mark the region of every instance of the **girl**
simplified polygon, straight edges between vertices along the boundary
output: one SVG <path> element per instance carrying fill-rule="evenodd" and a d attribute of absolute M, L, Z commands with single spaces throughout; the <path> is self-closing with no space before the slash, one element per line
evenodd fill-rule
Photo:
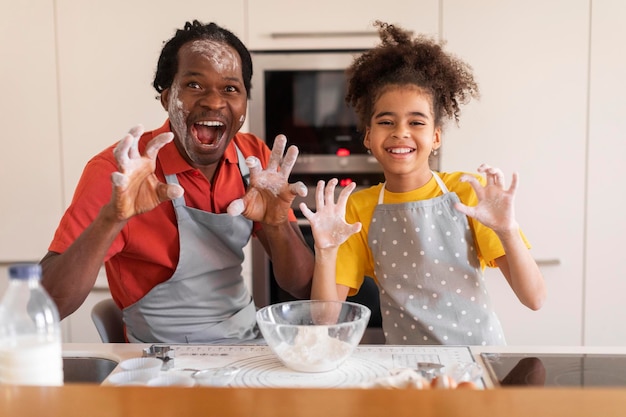
<path fill-rule="evenodd" d="M 311 299 L 343 300 L 357 292 L 365 276 L 373 276 L 379 286 L 384 333 L 388 344 L 433 344 L 488 345 L 506 344 L 502 329 L 489 298 L 482 275 L 485 266 L 498 267 L 521 302 L 535 311 L 540 308 L 546 296 L 544 280 L 515 219 L 514 200 L 518 177 L 515 173 L 509 188 L 505 187 L 504 174 L 498 169 L 482 164 L 477 170 L 486 176 L 431 171 L 428 158 L 440 148 L 444 119 L 459 120 L 460 106 L 479 94 L 469 65 L 443 50 L 439 44 L 423 36 L 412 39 L 406 30 L 376 21 L 382 41 L 380 45 L 357 58 L 347 71 L 349 82 L 346 100 L 355 110 L 364 133 L 364 145 L 383 167 L 385 183 L 351 194 L 356 184 L 343 188 L 335 205 L 334 194 L 337 181 L 319 182 L 316 193 L 316 214 L 303 203 L 300 208 L 311 224 L 315 242 L 316 264 Z"/>

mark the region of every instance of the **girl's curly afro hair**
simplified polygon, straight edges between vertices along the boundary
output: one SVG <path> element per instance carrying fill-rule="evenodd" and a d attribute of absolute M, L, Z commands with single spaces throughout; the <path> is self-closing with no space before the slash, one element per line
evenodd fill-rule
<path fill-rule="evenodd" d="M 444 116 L 449 119 L 454 119 L 458 124 L 460 112 L 460 106 L 479 96 L 478 86 L 473 77 L 471 66 L 443 50 L 444 43 L 439 43 L 424 35 L 419 35 L 412 40 L 410 32 L 386 23 L 376 21 L 375 24 L 379 29 L 381 44 L 357 57 L 346 71 L 348 78 L 348 87 L 345 101 L 353 107 L 359 118 L 359 128 L 364 129 L 369 124 L 375 102 L 388 86 L 414 85 L 432 96 L 432 109 L 436 126 L 442 127 Z"/>

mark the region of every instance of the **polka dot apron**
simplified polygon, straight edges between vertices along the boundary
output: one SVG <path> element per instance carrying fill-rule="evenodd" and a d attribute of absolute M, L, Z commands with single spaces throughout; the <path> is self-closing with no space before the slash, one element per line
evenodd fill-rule
<path fill-rule="evenodd" d="M 500 323 L 492 307 L 481 270 L 472 234 L 467 217 L 455 209 L 454 204 L 460 201 L 456 193 L 449 191 L 439 176 L 432 173 L 444 195 L 431 199 L 398 204 L 383 204 L 385 186 L 383 184 L 370 226 L 368 240 L 375 262 L 375 272 L 380 290 L 380 300 L 386 344 L 504 345 L 505 341 Z"/>

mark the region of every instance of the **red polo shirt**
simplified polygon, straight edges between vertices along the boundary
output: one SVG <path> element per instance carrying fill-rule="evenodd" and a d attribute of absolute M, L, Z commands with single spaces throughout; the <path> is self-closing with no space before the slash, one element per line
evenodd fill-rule
<path fill-rule="evenodd" d="M 175 212 L 171 202 L 166 202 L 151 211 L 131 218 L 112 244 L 105 258 L 105 264 L 110 290 L 117 303 L 123 308 L 136 302 L 156 285 L 169 279 L 177 267 L 179 251 L 179 239 Z M 238 133 L 226 150 L 222 162 L 215 174 L 214 186 L 197 170 L 190 166 L 182 157 L 172 141 L 158 152 L 155 174 L 164 183 L 166 174 L 177 174 L 178 181 L 185 191 L 184 195 L 187 206 L 215 213 L 224 213 L 231 202 L 244 194 L 245 189 L 239 168 L 235 142 L 245 157 L 253 155 L 259 158 L 263 167 L 267 166 L 270 150 L 262 140 L 251 134 Z M 76 188 L 73 199 L 61 220 L 49 249 L 54 252 L 63 253 L 95 218 L 103 205 L 109 201 L 111 196 L 111 173 L 117 171 L 117 164 L 113 155 L 115 144 L 94 157 L 87 164 Z M 158 130 L 144 133 L 139 142 L 139 149 L 142 153 L 147 143 L 157 135 L 170 130 L 168 121 Z M 292 211 L 289 220 L 296 221 Z M 261 226 L 255 223 L 254 230 L 258 230 Z"/>

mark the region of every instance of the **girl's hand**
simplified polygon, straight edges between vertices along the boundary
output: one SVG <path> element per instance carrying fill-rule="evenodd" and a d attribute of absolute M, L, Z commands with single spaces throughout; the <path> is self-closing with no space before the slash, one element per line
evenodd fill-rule
<path fill-rule="evenodd" d="M 345 210 L 347 199 L 356 186 L 354 182 L 343 188 L 335 205 L 334 198 L 335 190 L 338 180 L 334 178 L 329 181 L 326 187 L 324 181 L 319 181 L 316 188 L 316 211 L 314 214 L 303 201 L 299 206 L 303 214 L 310 222 L 313 235 L 315 248 L 320 249 L 335 248 L 339 246 L 349 238 L 352 234 L 357 233 L 361 230 L 361 223 L 359 222 L 349 225 L 345 220 Z"/>
<path fill-rule="evenodd" d="M 461 177 L 461 181 L 469 182 L 476 193 L 478 200 L 478 204 L 472 208 L 461 203 L 457 203 L 455 208 L 464 214 L 474 218 L 497 233 L 510 231 L 519 228 L 515 219 L 514 206 L 514 199 L 516 190 L 518 183 L 518 174 L 513 172 L 512 181 L 510 187 L 506 190 L 504 176 L 501 170 L 490 166 L 486 164 L 482 164 L 477 171 L 486 175 L 486 185 L 482 186 L 476 178 L 470 175 L 465 175 Z"/>

